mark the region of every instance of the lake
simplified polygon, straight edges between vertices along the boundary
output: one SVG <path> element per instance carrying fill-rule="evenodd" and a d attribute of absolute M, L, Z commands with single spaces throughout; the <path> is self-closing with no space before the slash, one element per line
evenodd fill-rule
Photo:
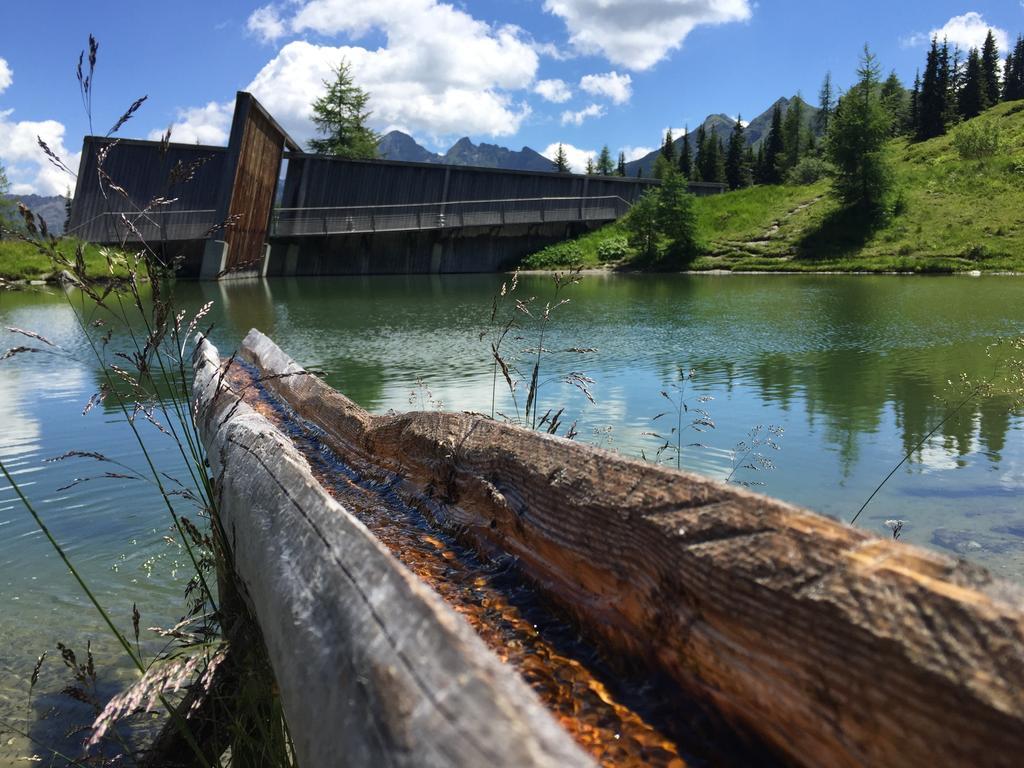
<path fill-rule="evenodd" d="M 1024 333 L 1024 278 L 995 277 L 589 275 L 560 294 L 570 301 L 551 310 L 548 323 L 540 319 L 553 294 L 550 277 L 524 274 L 491 323 L 493 301 L 507 275 L 292 279 L 178 286 L 179 305 L 193 310 L 212 300 L 212 336 L 226 356 L 252 326 L 270 335 L 286 352 L 371 411 L 440 407 L 514 417 L 525 405 L 529 374 L 544 326 L 538 414 L 560 411 L 563 425 L 575 424 L 577 439 L 630 455 L 675 464 L 674 407 L 662 393 L 678 399 L 679 370 L 694 372 L 685 383 L 686 425 L 694 421 L 694 408 L 705 408 L 714 427 L 682 433 L 680 463 L 687 470 L 750 484 L 755 489 L 848 521 L 903 456 L 912 455 L 866 508 L 857 525 L 887 535 L 886 520 L 903 520 L 902 539 L 967 557 L 1010 579 L 1024 582 L 1024 414 L 1005 395 L 971 402 L 949 418 L 961 373 L 975 380 L 999 372 L 998 357 L 986 351 L 998 339 Z M 53 288 L 0 293 L 0 325 L 39 331 L 67 351 L 65 355 L 25 354 L 0 362 L 0 454 L 117 622 L 130 629 L 132 604 L 139 606 L 143 627 L 174 624 L 182 612 L 187 559 L 172 541 L 166 510 L 142 482 L 114 479 L 74 480 L 98 474 L 95 466 L 79 460 L 44 461 L 72 449 L 91 450 L 139 467 L 141 457 L 119 412 L 104 404 L 83 417 L 82 409 L 101 381 L 63 293 Z M 67 680 L 54 649 L 58 640 L 82 649 L 91 638 L 105 688 L 112 691 L 128 677 L 109 636 L 6 483 L 0 485 L 0 763 L 31 751 L 19 729 L 48 744 L 68 746 L 69 722 L 89 720 L 88 709 L 56 694 Z M 510 315 L 519 320 L 501 345 L 502 354 L 521 371 L 514 400 L 491 358 L 490 339 Z M 173 442 L 157 439 L 154 459 L 171 474 L 181 469 Z M 767 437 L 769 426 L 783 430 L 776 450 L 767 445 L 736 453 L 737 443 Z M 50 650 L 31 703 L 27 684 L 37 657 Z M 28 342 L 25 338 L 2 331 L 4 349 Z M 121 349 L 128 340 L 116 334 L 110 346 Z M 949 416 L 945 424 L 920 446 L 923 437 Z M 514 309 L 518 297 L 530 314 Z"/>

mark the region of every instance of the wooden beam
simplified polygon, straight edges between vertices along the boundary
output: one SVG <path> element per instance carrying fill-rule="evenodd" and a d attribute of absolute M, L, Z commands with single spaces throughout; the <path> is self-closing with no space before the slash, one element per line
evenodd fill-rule
<path fill-rule="evenodd" d="M 545 710 L 525 684 L 492 654 L 463 619 L 394 559 L 366 528 L 330 497 L 311 475 L 308 465 L 288 439 L 224 386 L 217 350 L 203 340 L 196 352 L 194 399 L 199 428 L 216 482 L 219 518 L 229 544 L 240 591 L 262 633 L 281 694 L 282 703 L 300 765 L 447 766 L 540 766 L 587 766 L 593 764 Z"/>
<path fill-rule="evenodd" d="M 1024 751 L 1024 590 L 964 561 L 878 537 L 809 511 L 726 485 L 473 415 L 441 413 L 372 416 L 298 366 L 271 341 L 254 329 L 244 341 L 243 355 L 272 377 L 265 385 L 325 432 L 328 444 L 360 471 L 398 473 L 408 496 L 487 550 L 513 554 L 521 570 L 612 651 L 655 663 L 684 689 L 712 702 L 722 713 L 758 733 L 797 764 L 811 766 L 1018 766 Z"/>

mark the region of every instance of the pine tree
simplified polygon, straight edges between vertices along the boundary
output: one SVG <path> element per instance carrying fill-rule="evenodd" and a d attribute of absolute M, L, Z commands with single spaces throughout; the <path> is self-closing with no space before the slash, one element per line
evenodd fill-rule
<path fill-rule="evenodd" d="M 313 115 L 312 119 L 317 131 L 325 138 L 309 140 L 308 145 L 312 152 L 353 159 L 371 159 L 377 157 L 378 145 L 381 138 L 365 124 L 371 115 L 366 109 L 370 95 L 354 84 L 349 63 L 343 60 L 336 69 L 334 82 L 324 82 L 327 92 L 312 104 Z"/>
<path fill-rule="evenodd" d="M 891 173 L 882 150 L 889 134 L 889 117 L 881 103 L 879 78 L 880 70 L 876 58 L 866 45 L 858 72 L 859 82 L 843 98 L 837 110 L 828 138 L 828 158 L 836 169 L 833 184 L 836 195 L 846 206 L 859 208 L 866 212 L 875 212 L 882 208 L 892 184 Z"/>
<path fill-rule="evenodd" d="M 1016 43 L 1013 53 L 1008 56 L 1004 73 L 1004 101 L 1011 101 L 1024 99 L 1024 36 L 1019 36 Z"/>
<path fill-rule="evenodd" d="M 988 103 L 981 56 L 976 48 L 972 48 L 969 54 L 962 87 L 958 94 L 958 114 L 965 119 L 974 118 L 987 108 Z"/>
<path fill-rule="evenodd" d="M 942 55 L 937 38 L 933 38 L 927 60 L 919 98 L 917 139 L 924 140 L 945 134 L 946 130 L 945 114 L 946 102 L 946 92 L 941 70 L 942 66 Z"/>
<path fill-rule="evenodd" d="M 881 87 L 880 97 L 884 108 L 890 117 L 890 133 L 894 136 L 902 134 L 907 122 L 908 104 L 907 93 L 897 75 L 894 69 Z"/>
<path fill-rule="evenodd" d="M 65 219 L 63 228 L 63 232 L 66 234 L 70 229 L 72 213 L 72 193 L 70 187 L 67 187 L 64 204 L 65 210 Z"/>
<path fill-rule="evenodd" d="M 798 94 L 790 103 L 783 122 L 783 141 L 785 148 L 784 159 L 782 171 L 783 176 L 799 162 L 802 146 L 803 100 Z"/>
<path fill-rule="evenodd" d="M 679 159 L 679 170 L 685 179 L 690 180 L 693 174 L 693 162 L 690 144 L 689 131 L 687 126 L 683 135 L 683 139 Z"/>
<path fill-rule="evenodd" d="M 713 172 L 713 180 L 717 183 L 726 183 L 726 151 L 724 143 L 720 136 L 715 135 L 714 140 L 715 148 Z"/>
<path fill-rule="evenodd" d="M 765 163 L 765 156 L 764 149 L 765 141 L 759 144 L 754 166 L 754 179 L 756 184 L 768 184 Z"/>
<path fill-rule="evenodd" d="M 745 152 L 745 163 L 748 174 L 748 184 L 753 184 L 757 183 L 757 158 L 752 145 L 747 145 Z"/>
<path fill-rule="evenodd" d="M 825 135 L 828 130 L 830 121 L 835 109 L 835 100 L 832 83 L 831 73 L 827 72 L 819 94 L 819 112 L 816 118 L 817 122 L 817 127 L 820 135 Z"/>
<path fill-rule="evenodd" d="M 939 58 L 939 88 L 942 101 L 942 110 L 941 114 L 944 134 L 949 125 L 956 121 L 957 113 L 957 93 L 958 81 L 956 60 L 959 56 L 958 46 L 951 56 L 948 41 L 944 39 Z"/>
<path fill-rule="evenodd" d="M 782 113 L 780 104 L 776 103 L 773 110 L 771 127 L 765 142 L 762 172 L 762 183 L 769 184 L 779 184 L 782 180 L 782 167 L 785 157 L 785 149 L 782 119 Z"/>
<path fill-rule="evenodd" d="M 690 178 L 694 181 L 712 181 L 704 176 L 703 170 L 705 166 L 705 159 L 707 152 L 707 135 L 705 127 L 703 123 L 698 129 L 696 139 L 695 156 L 693 166 L 693 172 Z"/>
<path fill-rule="evenodd" d="M 596 171 L 594 161 L 592 157 L 588 157 L 585 171 L 586 175 L 595 175 Z"/>
<path fill-rule="evenodd" d="M 661 153 L 662 155 L 668 163 L 674 166 L 676 161 L 675 152 L 674 140 L 671 128 L 668 128 L 666 132 L 663 144 L 661 148 Z"/>
<path fill-rule="evenodd" d="M 618 162 L 616 172 L 617 175 L 621 177 L 627 176 L 626 161 L 624 152 L 620 151 L 618 157 Z"/>
<path fill-rule="evenodd" d="M 571 173 L 571 167 L 564 149 L 563 145 L 560 143 L 554 159 L 552 163 L 555 171 L 561 173 Z"/>
<path fill-rule="evenodd" d="M 739 116 L 730 135 L 725 164 L 726 181 L 732 190 L 747 186 L 749 182 L 749 169 L 746 164 L 746 145 L 745 134 L 741 119 Z"/>
<path fill-rule="evenodd" d="M 999 71 L 1000 59 L 998 48 L 993 31 L 989 29 L 982 50 L 982 68 L 985 94 L 988 105 L 993 106 L 1000 102 L 1001 88 Z"/>
<path fill-rule="evenodd" d="M 608 146 L 604 145 L 601 150 L 596 166 L 596 172 L 600 175 L 608 176 L 612 175 L 615 170 L 615 166 L 612 160 Z"/>
<path fill-rule="evenodd" d="M 920 70 L 916 70 L 914 86 L 911 96 L 909 114 L 909 132 L 913 135 L 917 135 L 919 130 L 920 120 L 920 107 L 921 81 Z"/>

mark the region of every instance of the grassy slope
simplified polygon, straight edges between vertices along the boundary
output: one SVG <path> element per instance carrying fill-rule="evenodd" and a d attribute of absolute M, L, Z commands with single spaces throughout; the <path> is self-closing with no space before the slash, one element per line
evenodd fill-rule
<path fill-rule="evenodd" d="M 0 279 L 9 280 L 32 280 L 45 279 L 55 271 L 49 259 L 43 255 L 31 244 L 17 240 L 0 240 Z M 106 277 L 110 275 L 106 258 L 102 255 L 98 247 L 89 245 L 85 250 L 86 267 L 89 274 L 96 277 Z M 64 255 L 73 260 L 77 242 L 72 240 L 61 241 L 60 250 Z M 119 264 L 115 269 L 115 277 L 125 277 L 128 272 Z"/>
<path fill-rule="evenodd" d="M 1002 148 L 999 156 L 982 161 L 963 161 L 953 146 L 953 133 L 921 144 L 895 139 L 887 148 L 904 205 L 902 211 L 871 232 L 859 223 L 844 221 L 830 195 L 828 181 L 808 186 L 759 187 L 696 200 L 700 237 L 706 252 L 693 265 L 693 269 L 812 271 L 913 271 L 1024 270 L 1024 101 L 996 106 L 974 121 L 995 122 L 1001 127 Z M 585 266 L 598 266 L 597 247 L 605 238 L 625 235 L 620 222 L 578 239 Z"/>

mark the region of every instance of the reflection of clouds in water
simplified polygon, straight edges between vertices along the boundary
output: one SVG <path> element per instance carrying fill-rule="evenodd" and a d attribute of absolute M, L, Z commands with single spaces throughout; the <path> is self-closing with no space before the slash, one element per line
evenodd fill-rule
<path fill-rule="evenodd" d="M 41 430 L 39 422 L 30 415 L 31 410 L 25 407 L 24 387 L 17 372 L 5 371 L 0 367 L 0 408 L 3 414 L 3 428 L 0 432 L 0 457 L 9 458 L 34 452 L 38 446 Z"/>
<path fill-rule="evenodd" d="M 911 458 L 911 462 L 919 465 L 921 474 L 928 474 L 956 470 L 961 466 L 965 457 L 978 453 L 981 449 L 981 442 L 980 438 L 981 426 L 980 415 L 976 413 L 971 418 L 970 436 L 966 445 L 957 445 L 953 440 L 944 438 L 941 432 L 935 435 Z"/>

